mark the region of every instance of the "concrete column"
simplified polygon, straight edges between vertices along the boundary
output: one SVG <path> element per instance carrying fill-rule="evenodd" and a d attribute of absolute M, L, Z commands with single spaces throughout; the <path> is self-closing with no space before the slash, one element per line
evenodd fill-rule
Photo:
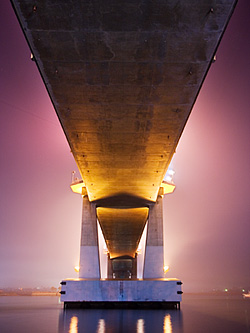
<path fill-rule="evenodd" d="M 144 271 L 143 278 L 160 278 L 164 277 L 164 273 L 163 269 L 164 261 L 163 236 L 163 220 L 162 197 L 158 196 L 156 203 L 149 208 L 149 212 L 147 232 L 147 236 L 145 254 L 144 267 Z"/>
<path fill-rule="evenodd" d="M 114 278 L 113 277 L 113 275 L 112 262 L 110 258 L 110 254 L 108 252 L 107 257 L 108 255 L 107 266 L 107 273 L 108 271 L 107 277 L 110 279 Z"/>
<path fill-rule="evenodd" d="M 80 257 L 80 265 L 79 278 L 95 278 L 100 279 L 100 271 L 99 256 L 98 245 L 97 222 L 96 209 L 96 205 L 88 201 L 88 195 L 83 197 L 82 222 L 81 238 Z"/>

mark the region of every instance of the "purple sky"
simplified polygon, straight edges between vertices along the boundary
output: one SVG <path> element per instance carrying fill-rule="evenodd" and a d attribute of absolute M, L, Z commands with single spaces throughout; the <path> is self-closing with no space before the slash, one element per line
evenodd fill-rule
<path fill-rule="evenodd" d="M 217 53 L 217 61 L 212 65 L 180 141 L 172 164 L 176 173 L 174 179 L 177 187 L 175 193 L 164 198 L 166 251 L 166 261 L 170 266 L 169 277 L 180 277 L 184 283 L 183 291 L 196 291 L 217 288 L 245 287 L 250 286 L 250 202 L 249 198 L 250 174 L 250 44 L 249 40 L 250 22 L 250 0 L 240 0 L 223 38 Z M 72 171 L 77 169 L 74 160 L 35 64 L 30 59 L 30 51 L 8 0 L 1 0 L 0 5 L 0 140 L 1 144 L 0 235 L 0 287 L 57 286 L 62 278 L 75 277 L 74 266 L 78 263 L 79 253 L 81 214 L 81 197 L 72 193 L 69 187 Z"/>

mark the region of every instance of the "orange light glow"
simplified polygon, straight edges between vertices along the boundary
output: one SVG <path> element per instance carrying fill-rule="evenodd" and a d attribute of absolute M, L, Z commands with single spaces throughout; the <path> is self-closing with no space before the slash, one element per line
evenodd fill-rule
<path fill-rule="evenodd" d="M 163 326 L 164 333 L 172 333 L 172 325 L 171 318 L 170 314 L 169 314 L 165 316 L 164 319 L 164 328 Z"/>
<path fill-rule="evenodd" d="M 77 181 L 71 184 L 70 187 L 73 192 L 78 194 L 82 194 L 83 187 L 85 187 L 85 185 L 83 181 L 81 180 L 77 180 Z"/>
<path fill-rule="evenodd" d="M 78 331 L 78 317 L 74 316 L 72 317 L 71 318 L 69 330 L 69 333 L 77 333 Z"/>
<path fill-rule="evenodd" d="M 79 266 L 75 266 L 74 269 L 77 273 L 79 273 L 80 267 Z"/>
<path fill-rule="evenodd" d="M 163 187 L 164 191 L 164 195 L 167 194 L 173 193 L 173 192 L 175 189 L 175 185 L 172 183 L 166 182 L 168 181 L 164 181 L 161 183 L 161 187 Z"/>
<path fill-rule="evenodd" d="M 168 272 L 170 268 L 168 268 L 170 267 L 166 265 L 163 267 L 164 273 L 164 274 Z"/>

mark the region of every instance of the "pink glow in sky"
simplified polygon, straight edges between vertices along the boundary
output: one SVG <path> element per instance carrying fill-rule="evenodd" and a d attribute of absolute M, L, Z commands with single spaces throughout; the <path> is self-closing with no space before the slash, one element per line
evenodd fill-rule
<path fill-rule="evenodd" d="M 184 291 L 201 290 L 216 288 L 246 287 L 250 286 L 250 202 L 249 198 L 250 180 L 250 44 L 249 39 L 250 23 L 249 19 L 250 5 L 249 0 L 240 0 L 223 38 L 217 53 L 217 61 L 212 65 L 178 146 L 172 165 L 175 171 L 176 191 L 164 199 L 165 223 L 166 260 L 171 268 L 167 277 L 180 277 L 184 283 Z M 1 0 L 0 5 L 0 88 L 0 140 L 1 144 L 0 235 L 0 287 L 57 286 L 62 278 L 77 277 L 73 267 L 78 263 L 79 255 L 81 212 L 81 197 L 72 193 L 69 187 L 72 171 L 77 169 L 65 137 L 34 62 L 30 61 L 30 51 L 8 0 Z"/>

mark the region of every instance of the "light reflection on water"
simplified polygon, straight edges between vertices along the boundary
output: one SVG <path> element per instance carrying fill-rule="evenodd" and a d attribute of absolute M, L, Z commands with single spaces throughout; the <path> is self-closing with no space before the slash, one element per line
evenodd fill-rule
<path fill-rule="evenodd" d="M 137 333 L 144 333 L 144 320 L 142 319 L 138 319 L 137 322 Z"/>
<path fill-rule="evenodd" d="M 165 333 L 172 333 L 172 329 L 171 318 L 170 314 L 166 314 L 164 318 L 163 331 Z M 69 328 L 68 332 L 71 333 L 78 333 L 78 317 L 74 315 L 73 315 L 70 320 Z M 136 333 L 145 333 L 144 326 L 144 319 L 138 319 L 136 323 Z M 99 319 L 96 332 L 99 333 L 103 333 L 107 332 L 105 330 L 106 325 L 104 319 Z"/>
<path fill-rule="evenodd" d="M 165 316 L 164 319 L 163 332 L 166 333 L 172 333 L 172 327 L 171 318 L 170 314 L 169 314 Z"/>
<path fill-rule="evenodd" d="M 216 332 L 237 333 L 250 333 L 250 299 L 244 299 L 241 297 L 217 297 L 214 295 L 207 296 L 201 295 L 184 295 L 180 310 L 147 310 L 143 309 L 139 310 L 103 309 L 71 309 L 63 310 L 63 304 L 58 304 L 58 297 L 46 296 L 0 296 L 0 333 L 25 333 L 29 332 L 42 333 L 74 333 L 78 332 L 89 333 L 156 333 L 160 332 L 177 333 L 194 333 L 198 332 L 207 333 Z"/>
<path fill-rule="evenodd" d="M 103 319 L 99 319 L 97 333 L 105 333 L 105 320 Z"/>
<path fill-rule="evenodd" d="M 68 309 L 61 312 L 59 322 L 58 333 L 65 332 L 69 333 L 88 332 L 104 333 L 115 332 L 143 333 L 150 332 L 162 332 L 167 333 L 182 332 L 182 312 L 177 310 L 135 310 L 125 309 L 123 310 L 119 309 L 115 310 L 105 309 Z"/>
<path fill-rule="evenodd" d="M 69 329 L 69 333 L 78 333 L 78 317 L 74 316 L 72 316 L 71 319 Z"/>

